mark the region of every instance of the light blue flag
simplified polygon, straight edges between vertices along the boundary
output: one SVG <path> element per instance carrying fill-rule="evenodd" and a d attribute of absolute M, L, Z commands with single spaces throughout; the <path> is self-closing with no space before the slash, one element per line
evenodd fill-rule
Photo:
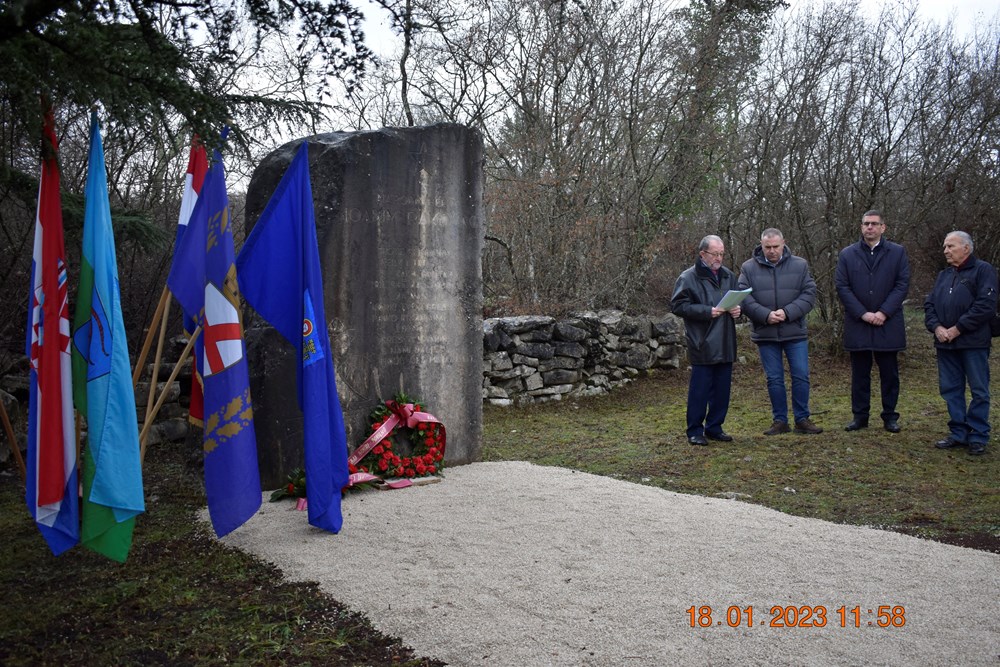
<path fill-rule="evenodd" d="M 144 503 L 138 428 L 129 357 L 121 307 L 115 245 L 109 203 L 104 155 L 97 115 L 93 112 L 88 174 L 86 186 L 81 269 L 73 332 L 74 396 L 78 411 L 86 415 L 88 428 L 83 464 L 83 493 L 81 541 L 85 546 L 123 563 L 130 549 L 135 516 L 144 511 Z"/>
<path fill-rule="evenodd" d="M 324 310 L 323 284 L 317 242 L 308 160 L 308 145 L 303 142 L 261 216 L 246 241 L 237 260 L 241 290 L 247 302 L 297 349 L 299 405 L 303 412 L 305 473 L 309 524 L 336 533 L 342 528 L 341 491 L 348 484 L 347 446 L 342 410 L 337 391 Z"/>

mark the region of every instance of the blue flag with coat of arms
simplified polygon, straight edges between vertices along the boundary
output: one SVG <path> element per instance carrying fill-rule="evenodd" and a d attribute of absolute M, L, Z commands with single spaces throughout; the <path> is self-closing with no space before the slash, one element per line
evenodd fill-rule
<path fill-rule="evenodd" d="M 297 381 L 299 404 L 303 412 L 305 473 L 309 524 L 336 533 L 342 528 L 341 491 L 348 483 L 347 447 L 343 416 L 335 381 L 335 374 L 326 326 L 322 281 L 308 162 L 308 144 L 303 142 L 240 252 L 237 262 L 241 290 L 247 302 L 296 348 L 298 363 Z"/>
<path fill-rule="evenodd" d="M 175 249 L 175 256 L 167 284 L 186 313 L 193 314 L 202 329 L 195 346 L 197 366 L 202 375 L 204 395 L 204 468 L 206 493 L 211 521 L 218 537 L 224 536 L 247 521 L 259 508 L 262 500 L 245 345 L 243 338 L 233 236 L 222 159 L 216 150 L 185 232 Z"/>

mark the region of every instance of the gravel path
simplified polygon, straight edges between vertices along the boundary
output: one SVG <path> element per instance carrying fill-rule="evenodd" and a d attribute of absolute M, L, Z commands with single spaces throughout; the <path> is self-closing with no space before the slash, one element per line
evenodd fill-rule
<path fill-rule="evenodd" d="M 338 536 L 312 529 L 291 501 L 267 503 L 252 520 L 222 541 L 279 565 L 289 579 L 317 581 L 330 596 L 367 615 L 381 631 L 398 636 L 420 654 L 458 665 L 705 665 L 738 664 L 810 665 L 1000 665 L 1000 555 L 941 544 L 893 533 L 796 517 L 743 502 L 686 495 L 574 471 L 519 462 L 473 464 L 449 469 L 443 482 L 398 491 L 353 493 L 344 500 L 345 527 Z M 795 612 L 785 617 L 787 627 L 771 627 L 775 607 L 812 607 L 812 621 L 818 625 L 818 607 L 825 607 L 825 627 L 795 627 Z M 690 607 L 712 606 L 710 627 L 691 627 Z M 879 604 L 898 608 L 886 617 L 901 627 L 877 627 Z M 752 606 L 752 628 L 746 624 Z"/>

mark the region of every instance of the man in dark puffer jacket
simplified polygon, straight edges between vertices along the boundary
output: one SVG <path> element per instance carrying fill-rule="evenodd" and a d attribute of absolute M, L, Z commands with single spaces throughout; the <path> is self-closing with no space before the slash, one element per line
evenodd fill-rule
<path fill-rule="evenodd" d="M 944 238 L 943 251 L 949 267 L 940 272 L 932 291 L 925 301 L 925 326 L 934 336 L 938 362 L 940 394 L 945 401 L 949 412 L 949 436 L 937 442 L 936 447 L 943 449 L 967 446 L 970 455 L 984 455 L 990 435 L 989 356 L 992 342 L 990 323 L 997 310 L 997 273 L 992 265 L 973 256 L 973 239 L 964 231 L 953 231 Z M 965 387 L 968 383 L 972 400 L 966 405 Z"/>
<path fill-rule="evenodd" d="M 808 404 L 810 392 L 806 316 L 814 307 L 817 289 L 805 259 L 793 255 L 785 245 L 782 231 L 769 227 L 762 232 L 761 243 L 742 266 L 738 284 L 741 289 L 752 288 L 753 292 L 743 302 L 743 311 L 753 325 L 752 341 L 757 344 L 767 381 L 767 387 L 772 409 L 773 423 L 764 435 L 775 435 L 789 432 L 787 399 L 784 378 L 783 354 L 787 358 L 792 381 L 791 394 L 796 433 L 817 434 L 823 431 L 811 421 Z"/>
<path fill-rule="evenodd" d="M 696 445 L 707 445 L 707 439 L 727 442 L 734 439 L 722 429 L 727 414 L 730 397 L 733 365 L 736 355 L 736 338 L 734 321 L 741 313 L 740 305 L 726 311 L 716 307 L 728 291 L 736 288 L 737 280 L 735 274 L 723 265 L 724 245 L 718 236 L 710 235 L 703 238 L 699 246 L 699 256 L 694 265 L 682 272 L 676 281 L 671 301 L 672 312 L 684 319 L 689 359 L 692 367 L 688 393 L 686 434 L 690 443 Z"/>

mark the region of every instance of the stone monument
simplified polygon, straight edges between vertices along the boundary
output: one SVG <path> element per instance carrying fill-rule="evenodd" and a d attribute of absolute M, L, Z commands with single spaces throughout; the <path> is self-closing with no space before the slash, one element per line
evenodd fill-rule
<path fill-rule="evenodd" d="M 483 140 L 476 131 L 454 123 L 433 126 L 317 135 L 288 143 L 267 156 L 254 172 L 247 195 L 246 216 L 248 232 L 263 211 L 273 191 L 301 143 L 307 141 L 328 327 L 350 451 L 362 443 L 369 433 L 368 415 L 379 403 L 402 391 L 422 399 L 424 407 L 447 426 L 446 465 L 469 463 L 480 458 L 482 426 L 482 290 L 481 257 L 483 238 L 482 183 Z M 250 314 L 246 322 L 255 422 L 263 488 L 282 486 L 289 471 L 303 465 L 302 422 L 296 395 L 294 350 L 259 318 Z"/>

